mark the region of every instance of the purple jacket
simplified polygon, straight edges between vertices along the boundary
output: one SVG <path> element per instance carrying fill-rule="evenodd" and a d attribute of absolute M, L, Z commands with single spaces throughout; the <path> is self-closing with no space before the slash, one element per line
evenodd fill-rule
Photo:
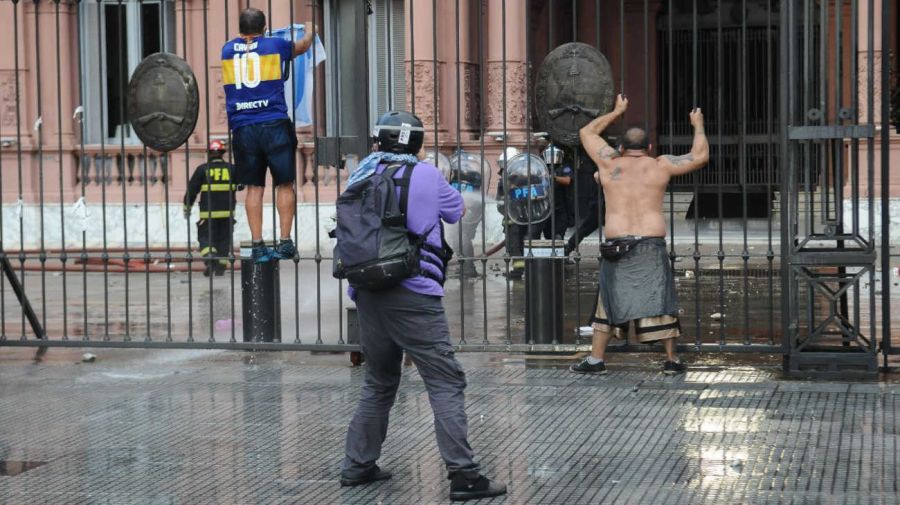
<path fill-rule="evenodd" d="M 407 229 L 411 232 L 421 235 L 431 230 L 426 239 L 427 243 L 439 249 L 442 245 L 440 220 L 452 224 L 457 222 L 463 214 L 464 206 L 461 194 L 449 185 L 438 168 L 425 162 L 419 162 L 414 169 L 410 182 L 407 215 Z M 417 276 L 402 281 L 401 285 L 414 292 L 425 295 L 443 297 L 444 291 L 441 285 L 430 277 Z M 421 269 L 430 271 L 435 277 L 440 277 L 444 274 L 432 262 L 420 260 Z M 429 256 L 438 263 L 441 263 L 434 255 L 423 249 L 420 254 Z M 397 171 L 395 178 L 400 179 L 408 168 L 404 167 Z M 349 287 L 348 296 L 355 301 L 355 290 Z M 375 172 L 381 174 L 387 166 L 382 164 Z"/>

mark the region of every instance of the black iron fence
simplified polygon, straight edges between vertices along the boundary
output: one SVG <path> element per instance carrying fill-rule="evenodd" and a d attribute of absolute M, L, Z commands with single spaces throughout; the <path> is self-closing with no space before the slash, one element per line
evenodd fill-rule
<path fill-rule="evenodd" d="M 373 119 L 384 110 L 409 108 L 427 123 L 426 153 L 449 156 L 460 150 L 478 156 L 486 184 L 478 193 L 481 216 L 471 255 L 457 253 L 444 299 L 452 329 L 463 350 L 568 351 L 588 349 L 591 337 L 586 330 L 595 305 L 602 224 L 569 254 L 552 305 L 561 297 L 562 332 L 546 336 L 527 331 L 529 278 L 517 279 L 518 261 L 532 261 L 539 248 L 530 237 L 521 256 L 500 245 L 510 230 L 495 204 L 499 154 L 511 146 L 538 155 L 548 144 L 535 112 L 534 81 L 544 56 L 563 43 L 578 41 L 597 47 L 610 61 L 616 92 L 625 92 L 633 104 L 625 122 L 643 125 L 652 135 L 656 153 L 682 154 L 691 146 L 687 111 L 702 106 L 712 149 L 710 167 L 674 180 L 664 202 L 670 258 L 677 277 L 685 351 L 771 352 L 794 356 L 810 335 L 836 335 L 839 348 L 863 338 L 868 356 L 891 353 L 891 249 L 888 211 L 876 212 L 877 203 L 890 201 L 888 111 L 887 75 L 891 1 L 666 0 L 406 0 L 247 1 L 243 0 L 4 0 L 0 14 L 11 22 L 1 35 L 0 80 L 4 100 L 0 114 L 0 232 L 3 263 L 18 300 L 12 298 L 9 283 L 0 292 L 0 346 L 96 346 L 355 350 L 353 311 L 343 283 L 331 277 L 331 243 L 326 234 L 349 165 L 366 154 Z M 311 20 L 318 24 L 327 59 L 308 73 L 312 85 L 287 91 L 293 106 L 309 101 L 310 125 L 299 126 L 298 212 L 293 231 L 301 252 L 280 264 L 279 333 L 270 343 L 243 339 L 241 242 L 247 230 L 239 205 L 233 247 L 215 257 L 227 266 L 224 276 L 205 278 L 193 220 L 182 219 L 182 194 L 210 139 L 231 140 L 225 119 L 219 48 L 237 33 L 237 14 L 249 4 L 265 11 L 271 29 Z M 200 123 L 185 145 L 165 155 L 137 142 L 128 123 L 125 88 L 136 63 L 154 51 L 169 51 L 187 60 L 200 83 Z M 591 163 L 575 150 L 569 153 L 575 176 L 567 191 L 568 239 L 592 213 L 602 214 Z M 875 57 L 873 37 L 865 34 L 881 22 L 885 58 Z M 817 256 L 803 256 L 808 235 L 827 243 Z M 266 230 L 274 237 L 275 208 L 269 195 Z M 454 229 L 456 244 L 464 242 L 462 227 Z M 632 342 L 618 349 L 648 349 Z M 622 129 L 610 131 L 613 143 Z"/>

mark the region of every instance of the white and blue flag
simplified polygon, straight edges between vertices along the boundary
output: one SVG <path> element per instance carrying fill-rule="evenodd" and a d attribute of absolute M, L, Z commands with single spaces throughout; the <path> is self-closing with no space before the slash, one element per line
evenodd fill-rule
<path fill-rule="evenodd" d="M 295 126 L 300 127 L 308 126 L 312 123 L 313 73 L 316 66 L 326 59 L 325 48 L 317 34 L 314 38 L 314 46 L 294 59 L 293 66 L 290 77 L 285 83 L 285 96 L 289 109 L 293 106 L 295 115 Z M 298 41 L 304 37 L 305 31 L 305 26 L 301 24 L 294 24 L 293 28 L 285 27 L 271 32 L 270 37 L 278 37 L 288 40 Z"/>

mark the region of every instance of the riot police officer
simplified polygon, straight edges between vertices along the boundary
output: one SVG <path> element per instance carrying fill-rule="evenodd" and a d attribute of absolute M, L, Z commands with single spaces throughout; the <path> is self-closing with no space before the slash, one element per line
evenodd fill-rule
<path fill-rule="evenodd" d="M 533 225 L 531 231 L 531 239 L 537 239 L 544 238 L 562 240 L 568 228 L 571 224 L 568 188 L 572 183 L 573 169 L 571 160 L 566 156 L 563 150 L 551 144 L 542 152 L 544 160 L 551 172 L 553 179 L 553 210 L 550 218 L 538 224 Z"/>
<path fill-rule="evenodd" d="M 524 240 L 528 231 L 527 226 L 516 224 L 510 217 L 506 207 L 507 196 L 505 189 L 505 171 L 507 162 L 520 153 L 519 149 L 512 147 L 507 147 L 498 157 L 497 162 L 499 169 L 499 180 L 497 186 L 497 210 L 504 218 L 504 223 L 506 246 L 507 253 L 512 257 L 520 257 L 517 259 L 513 259 L 510 272 L 510 278 L 521 278 L 524 271 Z"/>

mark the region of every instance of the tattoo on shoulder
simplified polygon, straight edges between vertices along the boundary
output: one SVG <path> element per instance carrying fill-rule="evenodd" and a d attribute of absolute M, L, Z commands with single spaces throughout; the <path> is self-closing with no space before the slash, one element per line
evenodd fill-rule
<path fill-rule="evenodd" d="M 598 152 L 599 158 L 606 160 L 610 160 L 619 157 L 618 151 L 610 146 L 605 146 Z"/>
<path fill-rule="evenodd" d="M 616 166 L 612 172 L 611 177 L 612 180 L 619 180 L 621 177 L 621 173 L 622 171 L 620 166 Z"/>
<path fill-rule="evenodd" d="M 691 153 L 679 156 L 669 155 L 662 156 L 673 164 L 673 165 L 678 166 L 691 162 L 695 159 Z"/>

